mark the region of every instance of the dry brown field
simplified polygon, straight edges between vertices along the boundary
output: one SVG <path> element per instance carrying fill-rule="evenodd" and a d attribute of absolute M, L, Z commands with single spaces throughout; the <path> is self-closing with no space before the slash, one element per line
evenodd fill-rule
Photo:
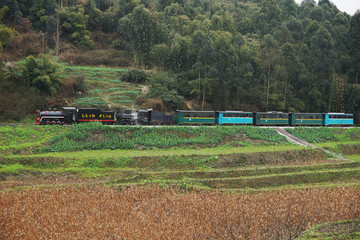
<path fill-rule="evenodd" d="M 176 186 L 168 188 L 160 187 L 156 185 L 148 186 L 132 186 L 111 188 L 106 186 L 82 185 L 76 186 L 34 188 L 20 191 L 0 191 L 0 239 L 293 239 L 298 235 L 315 224 L 326 222 L 360 218 L 360 187 L 341 187 L 322 189 L 284 190 L 255 193 L 225 193 L 218 191 L 188 191 Z"/>

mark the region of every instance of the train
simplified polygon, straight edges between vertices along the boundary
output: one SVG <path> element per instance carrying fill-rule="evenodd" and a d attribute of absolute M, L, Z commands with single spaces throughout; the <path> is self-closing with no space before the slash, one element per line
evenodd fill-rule
<path fill-rule="evenodd" d="M 199 125 L 242 125 L 265 126 L 350 126 L 354 125 L 354 118 L 353 114 L 347 113 L 294 113 L 272 112 L 256 112 L 234 111 L 205 111 L 177 110 L 172 114 L 154 111 L 153 109 L 139 110 L 109 111 L 103 111 L 97 108 L 85 108 L 63 107 L 61 111 L 54 110 L 45 111 L 37 110 L 36 124 L 41 125 L 59 125 L 99 121 L 105 125 Z"/>

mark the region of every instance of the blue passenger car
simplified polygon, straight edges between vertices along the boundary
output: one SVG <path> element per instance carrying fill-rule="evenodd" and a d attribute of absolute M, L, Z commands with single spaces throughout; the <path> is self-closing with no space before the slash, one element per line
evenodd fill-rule
<path fill-rule="evenodd" d="M 323 125 L 326 126 L 332 126 L 336 125 L 341 126 L 349 126 L 354 124 L 353 119 L 353 114 L 337 113 L 325 113 L 323 119 Z"/>
<path fill-rule="evenodd" d="M 253 114 L 252 112 L 234 111 L 217 111 L 216 114 L 215 120 L 216 124 L 223 125 L 229 124 L 230 125 L 237 124 L 241 125 L 242 124 L 247 124 L 252 125 L 253 123 Z"/>

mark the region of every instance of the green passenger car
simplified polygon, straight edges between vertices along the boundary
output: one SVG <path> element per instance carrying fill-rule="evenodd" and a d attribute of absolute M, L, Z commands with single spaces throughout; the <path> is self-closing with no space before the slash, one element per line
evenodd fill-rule
<path fill-rule="evenodd" d="M 289 115 L 288 113 L 276 112 L 256 112 L 255 111 L 253 120 L 255 126 L 266 125 L 273 125 L 278 126 L 285 125 L 289 125 Z"/>
<path fill-rule="evenodd" d="M 290 113 L 290 126 L 322 126 L 323 124 L 323 114 L 321 113 Z"/>
<path fill-rule="evenodd" d="M 179 125 L 214 125 L 215 123 L 215 111 L 195 111 L 177 110 L 175 113 L 175 123 Z"/>

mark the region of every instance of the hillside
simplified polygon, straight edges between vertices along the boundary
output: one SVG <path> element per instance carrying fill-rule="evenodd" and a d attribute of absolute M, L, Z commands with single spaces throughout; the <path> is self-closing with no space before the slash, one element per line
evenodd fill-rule
<path fill-rule="evenodd" d="M 8 103 L 28 115 L 38 107 L 59 107 L 65 104 L 78 105 L 76 101 L 67 100 L 83 98 L 74 92 L 65 94 L 61 92 L 62 87 L 69 87 L 69 82 L 59 68 L 55 74 L 60 74 L 61 84 L 54 84 L 52 91 L 45 91 L 36 83 L 48 78 L 44 72 L 27 80 L 22 66 L 14 63 L 31 55 L 46 53 L 59 58 L 58 63 L 67 63 L 74 67 L 83 66 L 141 69 L 148 70 L 147 82 L 152 92 L 145 96 L 169 111 L 186 106 L 184 102 L 193 104 L 190 108 L 199 109 L 238 110 L 261 111 L 274 110 L 288 112 L 352 112 L 358 119 L 360 93 L 358 85 L 359 67 L 359 12 L 352 16 L 340 12 L 334 4 L 327 0 L 316 1 L 305 1 L 298 5 L 292 0 L 245 0 L 232 2 L 216 1 L 143 1 L 111 0 L 64 1 L 46 0 L 16 1 L 5 0 L 0 3 L 2 23 L 0 29 L 1 54 L 2 66 L 0 91 L 5 94 L 1 102 L 7 102 L 6 99 L 16 99 L 17 105 Z M 84 97 L 96 98 L 102 106 L 115 104 L 103 97 L 114 95 L 93 94 Z M 10 109 L 4 104 L 0 110 L 6 119 L 18 119 Z M 135 97 L 125 96 L 114 101 L 135 101 Z M 106 73 L 97 77 L 114 80 L 113 76 L 105 77 Z M 131 102 L 127 105 L 114 105 L 118 107 L 129 107 Z M 14 80 L 21 83 L 12 86 Z M 85 100 L 93 104 L 95 99 Z M 81 99 L 79 106 L 85 106 Z M 50 81 L 58 81 L 49 76 Z M 36 100 L 39 106 L 32 105 Z M 106 88 L 117 88 L 111 85 Z"/>

